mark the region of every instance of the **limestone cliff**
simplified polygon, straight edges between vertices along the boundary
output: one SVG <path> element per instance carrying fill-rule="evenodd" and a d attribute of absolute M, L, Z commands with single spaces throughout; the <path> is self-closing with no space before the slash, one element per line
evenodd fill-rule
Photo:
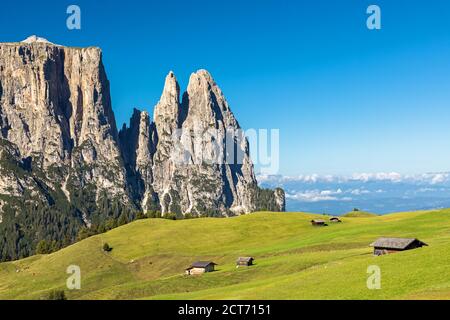
<path fill-rule="evenodd" d="M 156 131 L 148 113 L 144 111 L 142 112 L 135 108 L 128 128 L 125 124 L 119 134 L 119 140 L 125 167 L 127 174 L 127 179 L 132 199 L 136 202 L 137 207 L 141 208 L 145 211 L 150 210 L 159 210 L 159 201 L 158 196 L 153 189 L 154 180 L 152 168 L 156 142 Z"/>
<path fill-rule="evenodd" d="M 1 138 L 6 139 L 17 147 L 22 158 L 30 158 L 35 166 L 47 170 L 59 168 L 61 175 L 55 178 L 55 185 L 64 186 L 64 190 L 70 190 L 67 180 L 78 188 L 91 183 L 96 189 L 97 195 L 103 190 L 127 201 L 125 174 L 121 162 L 121 155 L 117 142 L 117 130 L 111 104 L 108 80 L 102 62 L 102 56 L 100 48 L 67 48 L 40 41 L 0 44 L 0 84 L 1 88 L 0 98 Z M 70 200 L 71 195 L 65 192 Z M 83 165 L 83 173 L 79 170 Z"/>
<path fill-rule="evenodd" d="M 109 84 L 102 61 L 102 54 L 99 48 L 70 48 L 53 44 L 42 38 L 31 37 L 20 43 L 0 43 L 0 259 L 12 259 L 31 254 L 40 239 L 72 242 L 81 227 L 97 226 L 121 216 L 126 221 L 134 218 L 135 212 L 160 211 L 165 214 L 200 216 L 227 216 L 261 210 L 284 211 L 284 191 L 262 190 L 258 188 L 249 154 L 249 146 L 222 92 L 208 72 L 201 70 L 191 75 L 187 89 L 180 100 L 180 88 L 173 71 L 167 75 L 162 95 L 154 110 L 153 121 L 147 112 L 135 110 L 129 124 L 118 132 L 111 103 Z"/>
<path fill-rule="evenodd" d="M 161 99 L 155 109 L 155 122 L 158 139 L 153 169 L 156 179 L 155 189 L 160 196 L 162 212 L 189 213 L 195 215 L 201 215 L 207 213 L 214 215 L 247 213 L 257 209 L 252 197 L 252 191 L 257 185 L 249 155 L 247 140 L 240 133 L 240 128 L 221 91 L 208 72 L 203 69 L 191 75 L 186 93 L 183 96 L 183 102 L 179 102 L 179 87 L 173 72 L 168 74 Z M 231 149 L 244 156 L 240 159 L 226 159 Z M 238 140 L 227 139 L 227 135 L 232 135 Z"/>

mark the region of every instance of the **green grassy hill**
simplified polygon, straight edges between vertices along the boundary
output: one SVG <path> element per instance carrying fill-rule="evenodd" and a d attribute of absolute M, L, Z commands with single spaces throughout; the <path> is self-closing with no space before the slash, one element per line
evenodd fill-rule
<path fill-rule="evenodd" d="M 0 264 L 0 299 L 41 299 L 54 289 L 65 289 L 67 267 L 72 264 L 81 266 L 82 280 L 81 290 L 65 291 L 69 299 L 407 299 L 450 298 L 450 210 L 400 213 L 366 219 L 355 217 L 344 217 L 342 223 L 330 223 L 328 227 L 311 227 L 309 220 L 323 216 L 301 213 L 257 213 L 234 218 L 220 219 L 210 218 L 174 221 L 159 219 L 140 220 L 113 230 L 107 233 L 89 238 L 50 255 L 40 255 L 17 261 Z M 427 243 L 429 247 L 374 258 L 369 244 L 381 236 L 417 237 Z M 218 264 L 218 271 L 198 276 L 184 276 L 184 269 L 196 260 L 212 260 Z M 382 271 L 381 290 L 369 290 L 366 286 L 368 265 L 378 265 Z M 256 265 L 248 268 L 234 268 L 237 256 L 255 256 Z M 107 254 L 101 249 L 105 241 L 114 249 Z"/>
<path fill-rule="evenodd" d="M 343 217 L 374 217 L 378 215 L 376 214 L 364 211 L 352 211 L 347 213 L 343 215 L 341 216 Z"/>

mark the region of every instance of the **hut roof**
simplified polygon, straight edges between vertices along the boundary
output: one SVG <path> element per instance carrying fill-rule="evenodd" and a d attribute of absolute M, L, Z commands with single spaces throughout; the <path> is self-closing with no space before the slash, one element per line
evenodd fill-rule
<path fill-rule="evenodd" d="M 205 268 L 210 265 L 213 264 L 213 265 L 217 265 L 217 264 L 211 261 L 197 261 L 192 264 L 190 268 Z"/>
<path fill-rule="evenodd" d="M 237 260 L 237 262 L 249 262 L 255 259 L 252 257 L 239 257 Z"/>
<path fill-rule="evenodd" d="M 323 220 L 318 219 L 315 219 L 311 220 L 311 222 L 318 223 L 325 223 L 325 221 Z"/>
<path fill-rule="evenodd" d="M 415 238 L 395 238 L 381 237 L 369 246 L 376 247 L 394 249 L 404 249 L 414 242 L 417 241 L 421 244 L 427 246 L 427 244 Z"/>

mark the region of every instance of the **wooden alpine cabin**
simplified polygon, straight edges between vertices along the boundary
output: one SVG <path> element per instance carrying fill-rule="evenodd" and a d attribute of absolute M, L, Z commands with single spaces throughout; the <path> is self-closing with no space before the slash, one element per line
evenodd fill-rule
<path fill-rule="evenodd" d="M 238 267 L 243 266 L 252 266 L 253 264 L 254 258 L 252 257 L 239 257 L 236 262 L 236 266 Z"/>
<path fill-rule="evenodd" d="M 199 261 L 195 262 L 188 268 L 185 270 L 186 275 L 192 275 L 201 274 L 214 271 L 215 267 L 217 264 L 213 262 L 209 261 Z"/>
<path fill-rule="evenodd" d="M 392 238 L 382 237 L 377 240 L 369 246 L 374 247 L 374 255 L 377 256 L 408 250 L 419 248 L 424 246 L 428 246 L 427 244 L 415 238 Z"/>
<path fill-rule="evenodd" d="M 313 219 L 315 220 L 311 220 L 311 224 L 314 226 L 327 226 L 326 222 L 323 220 Z"/>

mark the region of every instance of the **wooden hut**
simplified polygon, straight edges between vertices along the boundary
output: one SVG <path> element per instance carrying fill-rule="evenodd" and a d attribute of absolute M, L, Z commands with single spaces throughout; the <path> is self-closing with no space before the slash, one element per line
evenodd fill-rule
<path fill-rule="evenodd" d="M 216 263 L 209 261 L 198 261 L 193 263 L 190 267 L 186 269 L 185 273 L 188 275 L 192 275 L 201 274 L 214 271 Z"/>
<path fill-rule="evenodd" d="M 253 265 L 254 258 L 252 257 L 239 257 L 236 262 L 236 266 L 238 267 L 243 266 L 249 266 Z"/>
<path fill-rule="evenodd" d="M 391 238 L 383 237 L 378 239 L 373 243 L 370 246 L 374 247 L 374 255 L 376 256 L 408 250 L 419 248 L 423 246 L 428 246 L 427 244 L 415 238 Z"/>
<path fill-rule="evenodd" d="M 330 222 L 337 223 L 343 222 L 337 217 L 332 217 L 331 219 L 330 217 Z"/>
<path fill-rule="evenodd" d="M 313 219 L 315 220 L 311 220 L 311 224 L 314 226 L 327 226 L 326 222 L 323 220 Z"/>

